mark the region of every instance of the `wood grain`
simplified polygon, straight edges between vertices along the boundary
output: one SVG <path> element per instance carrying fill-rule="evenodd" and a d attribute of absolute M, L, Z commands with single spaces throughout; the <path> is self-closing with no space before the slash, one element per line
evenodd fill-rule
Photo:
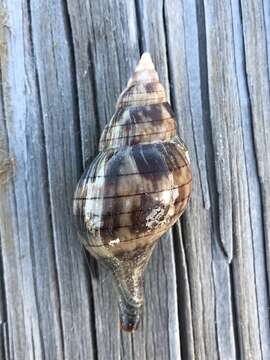
<path fill-rule="evenodd" d="M 47 359 L 186 359 L 242 359 L 247 360 L 268 359 L 270 355 L 269 289 L 270 285 L 270 154 L 270 73 L 270 6 L 268 1 L 150 0 L 103 0 L 99 1 L 69 0 L 0 0 L 0 316 L 0 358 L 4 360 Z M 136 333 L 129 335 L 120 331 L 116 296 L 108 273 L 87 255 L 78 240 L 72 217 L 72 198 L 75 185 L 85 165 L 96 156 L 99 135 L 115 110 L 115 102 L 143 51 L 150 52 L 177 116 L 179 133 L 189 147 L 194 182 L 191 200 L 181 222 L 162 238 L 152 256 L 145 275 L 145 306 L 142 324 Z"/>

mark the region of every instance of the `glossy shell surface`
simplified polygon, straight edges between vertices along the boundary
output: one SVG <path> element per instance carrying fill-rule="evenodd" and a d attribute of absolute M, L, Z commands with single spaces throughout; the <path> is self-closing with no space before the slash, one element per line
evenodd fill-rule
<path fill-rule="evenodd" d="M 170 105 L 167 101 L 164 89 L 160 83 L 149 54 L 145 53 L 142 57 L 128 85 L 119 98 L 116 111 L 111 120 L 106 126 L 102 134 L 99 145 L 100 153 L 85 172 L 78 183 L 74 198 L 74 213 L 77 219 L 77 224 L 85 245 L 94 256 L 109 256 L 124 251 L 134 250 L 158 239 L 163 233 L 167 231 L 182 213 L 187 204 L 191 190 L 191 174 L 187 149 L 182 141 L 177 137 L 175 117 Z"/>
<path fill-rule="evenodd" d="M 136 309 L 140 308 L 143 300 L 142 287 L 142 274 L 152 252 L 155 243 L 180 217 L 187 205 L 190 196 L 192 179 L 187 148 L 177 134 L 175 117 L 170 105 L 167 101 L 164 89 L 160 82 L 149 54 L 144 53 L 126 88 L 119 97 L 114 115 L 103 131 L 99 145 L 100 152 L 82 176 L 77 186 L 74 197 L 74 213 L 81 240 L 90 253 L 105 264 L 114 274 L 120 294 L 119 309 L 126 316 L 122 322 L 124 329 L 131 330 L 137 326 L 139 315 Z"/>
<path fill-rule="evenodd" d="M 169 141 L 150 144 L 138 144 L 117 149 L 109 149 L 100 153 L 80 181 L 75 197 L 76 215 L 80 232 L 86 240 L 85 245 L 95 253 L 103 248 L 112 247 L 112 253 L 131 250 L 137 247 L 143 247 L 146 243 L 154 241 L 170 228 L 184 210 L 190 195 L 191 183 L 191 176 L 189 166 L 185 157 L 185 149 L 183 145 L 176 137 Z"/>

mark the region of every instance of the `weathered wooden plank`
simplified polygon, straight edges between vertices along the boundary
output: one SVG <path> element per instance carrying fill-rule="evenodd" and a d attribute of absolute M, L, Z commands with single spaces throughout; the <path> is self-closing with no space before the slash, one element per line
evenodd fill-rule
<path fill-rule="evenodd" d="M 239 100 L 235 75 L 233 47 L 232 22 L 230 4 L 211 4 L 206 1 L 205 6 L 208 77 L 210 106 L 211 124 L 215 165 L 214 169 L 217 182 L 217 200 L 219 204 L 219 217 L 215 219 L 221 233 L 217 235 L 223 245 L 228 238 L 231 245 L 231 251 L 233 251 L 232 244 L 233 234 L 236 244 L 242 241 L 237 235 L 237 227 L 240 228 L 242 220 L 247 231 L 247 236 L 250 242 L 250 237 L 248 217 L 245 217 L 244 213 L 248 214 L 247 204 L 243 198 L 247 195 L 246 174 L 244 166 L 243 149 L 243 141 L 239 130 L 241 121 L 239 117 Z M 229 295 L 229 306 L 234 308 L 233 295 L 239 300 L 236 290 L 239 286 L 238 278 L 245 275 L 239 265 L 235 267 L 236 288 L 233 294 L 230 289 L 234 284 L 230 284 L 229 270 L 220 257 L 219 253 L 215 251 L 214 273 L 216 281 L 216 290 L 217 298 L 221 300 L 217 305 L 217 313 L 222 321 L 224 309 L 222 296 L 226 290 Z M 218 325 L 220 356 L 225 359 L 237 356 L 228 346 L 224 349 L 224 326 L 224 322 L 216 319 Z M 252 265 L 251 251 L 249 247 L 249 254 L 241 259 L 247 267 Z M 237 251 L 234 251 L 233 265 L 237 260 Z M 230 327 L 239 320 L 231 318 Z M 256 301 L 253 297 L 250 302 L 256 307 Z M 234 216 L 239 218 L 237 225 L 233 220 Z M 238 351 L 238 343 L 236 338 L 236 351 Z M 256 321 L 253 326 L 256 331 Z M 242 214 L 241 207 L 245 207 Z M 246 194 L 240 197 L 241 192 Z M 253 275 L 251 270 L 249 275 Z M 240 187 L 243 183 L 244 188 Z M 253 320 L 256 320 L 256 315 Z"/>
<path fill-rule="evenodd" d="M 41 4 L 35 0 L 31 5 L 33 43 L 39 87 L 45 139 L 45 145 L 47 154 L 48 180 L 49 184 L 52 228 L 54 239 L 54 249 L 56 260 L 56 267 L 55 272 L 58 277 L 59 297 L 64 357 L 66 359 L 73 359 L 77 357 L 92 357 L 94 349 L 91 331 L 92 318 L 91 311 L 91 289 L 86 273 L 80 244 L 76 240 L 76 233 L 72 218 L 72 200 L 74 188 L 81 168 L 78 127 L 78 118 L 73 54 L 69 42 L 70 32 L 65 4 L 60 1 L 51 1 Z M 58 14 L 56 20 L 54 14 Z"/>
<path fill-rule="evenodd" d="M 265 249 L 267 260 L 268 292 L 270 285 L 270 201 L 268 194 L 270 190 L 270 170 L 268 165 L 270 161 L 269 147 L 270 143 L 270 128 L 269 124 L 270 106 L 270 100 L 269 47 L 269 35 L 270 13 L 269 3 L 266 1 L 248 1 L 241 4 L 245 58 L 247 85 L 251 109 L 253 132 L 259 180 L 259 189 L 262 200 L 263 222 L 265 241 Z"/>
<path fill-rule="evenodd" d="M 237 358 L 236 350 L 237 346 L 237 340 L 234 329 L 234 302 L 231 289 L 230 268 L 228 264 L 232 260 L 233 252 L 232 236 L 224 234 L 224 231 L 220 231 L 220 222 L 224 224 L 225 218 L 223 213 L 219 214 L 218 199 L 218 194 L 216 180 L 216 173 L 214 164 L 215 152 L 213 145 L 212 132 L 212 126 L 210 122 L 215 120 L 211 117 L 210 111 L 208 81 L 207 60 L 208 56 L 207 49 L 207 40 L 204 3 L 200 0 L 197 4 L 197 17 L 199 41 L 200 63 L 201 98 L 202 98 L 203 118 L 204 135 L 206 152 L 205 151 L 206 159 L 207 173 L 211 203 L 210 212 L 211 219 L 212 261 L 215 301 L 215 323 L 217 343 L 217 355 L 222 359 L 232 359 Z M 227 230 L 232 226 L 229 223 Z"/>
<path fill-rule="evenodd" d="M 80 246 L 75 240 L 75 232 L 71 225 L 71 212 L 72 192 L 76 181 L 78 170 L 73 121 L 75 117 L 73 106 L 75 100 L 71 86 L 72 78 L 70 54 L 65 37 L 65 27 L 63 11 L 60 2 L 44 3 L 18 1 L 10 2 L 4 1 L 2 7 L 6 12 L 5 40 L 7 45 L 6 57 L 1 58 L 4 114 L 5 118 L 1 125 L 1 129 L 6 141 L 6 152 L 14 157 L 16 165 L 13 178 L 1 189 L 1 228 L 8 326 L 10 358 L 15 359 L 66 359 L 80 357 L 93 357 L 93 348 L 91 338 L 88 289 Z M 60 15 L 55 18 L 53 11 Z"/>
<path fill-rule="evenodd" d="M 28 55 L 24 58 L 24 46 L 27 41 L 27 33 L 24 33 L 23 19 L 26 15 L 25 10 L 19 2 L 7 3 L 3 2 L 1 9 L 5 14 L 5 26 L 2 39 L 5 47 L 1 53 L 2 97 L 1 105 L 2 109 L 1 134 L 4 144 L 4 150 L 7 157 L 14 158 L 15 168 L 13 172 L 6 173 L 6 179 L 1 185 L 1 224 L 2 248 L 9 340 L 9 352 L 11 358 L 23 359 L 26 355 L 30 358 L 43 354 L 41 334 L 49 331 L 39 317 L 39 310 L 48 311 L 48 321 L 51 330 L 55 327 L 56 333 L 49 333 L 47 338 L 52 347 L 48 352 L 57 356 L 59 352 L 57 344 L 61 333 L 57 334 L 58 324 L 57 317 L 54 311 L 49 312 L 47 300 L 57 301 L 55 294 L 48 291 L 54 287 L 53 272 L 52 256 L 39 245 L 47 241 L 48 228 L 45 192 L 41 185 L 43 169 L 41 146 L 37 143 L 37 152 L 28 151 L 27 147 L 30 139 L 29 124 L 35 117 L 35 92 L 30 93 L 34 72 L 30 72 L 31 65 Z M 45 296 L 43 308 L 36 293 L 36 280 L 33 275 L 34 259 L 32 252 L 35 248 L 40 254 L 40 260 L 49 259 L 40 276 L 42 289 L 47 289 L 49 298 Z M 37 231 L 30 224 L 31 220 L 38 214 L 44 219 Z M 37 192 L 34 204 L 30 199 L 31 188 Z M 30 166 L 30 160 L 34 156 L 33 167 Z M 37 136 L 34 125 L 31 133 Z M 44 338 L 44 346 L 49 345 Z M 49 275 L 44 277 L 44 273 Z M 29 43 L 29 51 L 31 47 Z"/>
<path fill-rule="evenodd" d="M 261 195 L 260 184 L 257 167 L 256 152 L 253 135 L 252 114 L 252 110 L 250 102 L 248 85 L 244 65 L 246 65 L 245 56 L 243 32 L 241 28 L 242 22 L 242 15 L 240 3 L 232 3 L 233 23 L 234 35 L 236 70 L 238 81 L 238 88 L 240 97 L 241 111 L 241 116 L 246 167 L 248 184 L 250 219 L 250 223 L 252 234 L 252 242 L 254 261 L 254 272 L 256 287 L 256 296 L 258 312 L 258 316 L 261 350 L 263 358 L 267 357 L 270 352 L 270 344 L 269 340 L 270 336 L 269 307 L 269 292 L 267 284 L 267 268 L 265 248 L 267 241 L 263 230 L 264 224 L 262 202 L 264 201 Z M 268 221 L 266 218 L 266 226 Z"/>
<path fill-rule="evenodd" d="M 263 347 L 262 335 L 265 340 L 269 330 L 265 325 L 261 328 L 260 323 L 267 314 L 261 308 L 261 304 L 266 304 L 267 291 L 264 280 L 259 280 L 263 274 L 258 264 L 263 264 L 263 259 L 260 255 L 261 248 L 263 243 L 262 233 L 260 229 L 261 225 L 254 215 L 255 208 L 260 214 L 260 199 L 253 195 L 258 186 L 258 179 L 254 168 L 250 168 L 249 163 L 255 163 L 253 144 L 250 138 L 251 128 L 247 112 L 245 86 L 245 74 L 241 62 L 243 55 L 241 51 L 241 30 L 239 26 L 240 15 L 236 4 L 232 6 L 230 2 L 216 3 L 205 2 L 206 35 L 207 49 L 209 94 L 213 144 L 215 155 L 215 166 L 219 204 L 219 209 L 221 229 L 221 237 L 228 236 L 234 239 L 234 256 L 232 265 L 233 293 L 236 303 L 235 321 L 237 328 L 240 351 L 243 357 L 249 359 L 265 357 L 267 353 Z"/>
<path fill-rule="evenodd" d="M 165 15 L 167 19 L 167 29 L 168 55 L 170 67 L 170 77 L 172 85 L 172 102 L 175 108 L 179 124 L 180 135 L 184 138 L 190 151 L 193 176 L 193 190 L 189 207 L 183 219 L 183 234 L 190 291 L 195 358 L 204 359 L 217 357 L 217 336 L 215 324 L 215 297 L 212 270 L 212 244 L 213 240 L 211 218 L 211 214 L 208 210 L 210 206 L 208 184 L 212 179 L 206 177 L 206 160 L 204 140 L 204 132 L 203 113 L 201 94 L 201 87 L 196 6 L 195 2 L 186 3 L 178 1 L 173 4 L 167 3 L 165 9 Z M 207 304 L 207 322 L 205 316 L 205 304 Z M 178 294 L 181 300 L 181 289 Z M 168 20 L 173 17 L 173 22 Z"/>

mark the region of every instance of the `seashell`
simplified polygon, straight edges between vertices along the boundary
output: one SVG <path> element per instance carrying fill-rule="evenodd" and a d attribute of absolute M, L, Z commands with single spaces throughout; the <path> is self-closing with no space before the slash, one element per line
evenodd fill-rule
<path fill-rule="evenodd" d="M 99 144 L 100 153 L 85 171 L 78 183 L 74 197 L 74 213 L 80 238 L 87 250 L 112 272 L 119 298 L 119 309 L 122 330 L 132 331 L 137 328 L 142 310 L 143 302 L 143 273 L 158 239 L 176 222 L 186 207 L 190 196 L 192 179 L 187 148 L 176 134 L 176 124 L 175 117 L 170 105 L 167 101 L 164 89 L 160 83 L 149 53 L 144 53 L 125 89 L 118 99 L 115 113 L 103 131 Z"/>

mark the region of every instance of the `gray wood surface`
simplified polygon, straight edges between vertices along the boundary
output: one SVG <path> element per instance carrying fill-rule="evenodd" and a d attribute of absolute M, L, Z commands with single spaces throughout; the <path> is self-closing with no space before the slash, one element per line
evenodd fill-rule
<path fill-rule="evenodd" d="M 269 286 L 270 280 L 270 2 L 266 0 L 228 1 L 206 0 L 0 0 L 0 322 L 0 360 L 59 360 L 158 359 L 207 360 L 221 359 L 270 360 Z M 145 310 L 139 330 L 132 335 L 120 332 L 116 296 L 112 288 L 110 275 L 85 253 L 78 240 L 72 217 L 72 198 L 75 185 L 86 164 L 96 155 L 99 135 L 114 111 L 116 100 L 143 51 L 150 52 L 177 116 L 179 133 L 189 147 L 193 174 L 193 193 L 187 210 L 182 219 L 159 243 L 153 254 L 145 275 Z"/>

